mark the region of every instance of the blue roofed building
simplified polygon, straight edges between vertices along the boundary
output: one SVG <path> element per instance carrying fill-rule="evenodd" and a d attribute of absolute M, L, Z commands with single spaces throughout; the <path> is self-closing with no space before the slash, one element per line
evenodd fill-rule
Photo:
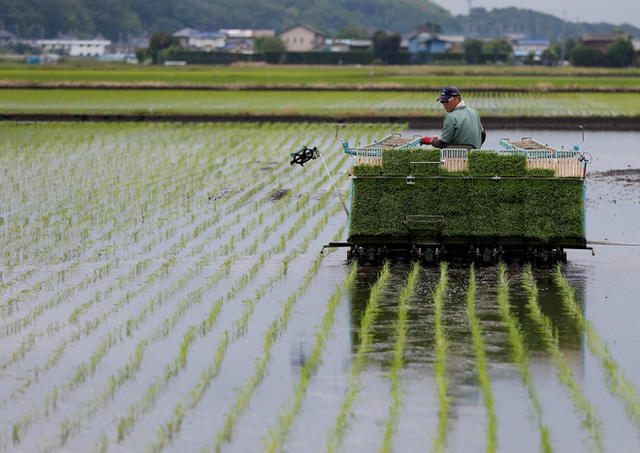
<path fill-rule="evenodd" d="M 412 55 L 411 59 L 414 64 L 422 64 L 427 63 L 435 59 L 439 55 L 454 52 L 462 52 L 462 48 L 465 38 L 463 35 L 448 35 L 426 31 L 414 31 L 405 37 L 407 44 L 407 49 Z"/>

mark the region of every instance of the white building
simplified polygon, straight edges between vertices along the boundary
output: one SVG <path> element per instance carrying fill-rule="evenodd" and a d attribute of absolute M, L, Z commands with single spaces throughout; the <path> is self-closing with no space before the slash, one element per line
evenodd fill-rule
<path fill-rule="evenodd" d="M 105 54 L 107 47 L 111 45 L 111 41 L 102 39 L 85 40 L 63 39 L 45 39 L 43 40 L 36 40 L 36 45 L 42 49 L 44 53 L 53 53 L 73 57 L 98 57 Z"/>
<path fill-rule="evenodd" d="M 208 51 L 221 50 L 226 46 L 227 38 L 227 34 L 216 32 L 201 32 L 197 30 L 189 28 L 185 28 L 173 34 L 173 37 L 177 38 L 181 46 L 186 49 Z"/>

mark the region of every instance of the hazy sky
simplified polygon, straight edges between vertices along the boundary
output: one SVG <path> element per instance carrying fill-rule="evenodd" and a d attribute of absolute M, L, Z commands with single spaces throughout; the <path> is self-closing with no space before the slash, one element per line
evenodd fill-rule
<path fill-rule="evenodd" d="M 640 2 L 636 0 L 513 0 L 431 0 L 435 3 L 450 11 L 453 15 L 468 14 L 470 1 L 472 7 L 482 7 L 488 9 L 514 7 L 532 10 L 553 15 L 571 22 L 584 22 L 593 23 L 604 22 L 617 25 L 627 23 L 640 28 Z"/>

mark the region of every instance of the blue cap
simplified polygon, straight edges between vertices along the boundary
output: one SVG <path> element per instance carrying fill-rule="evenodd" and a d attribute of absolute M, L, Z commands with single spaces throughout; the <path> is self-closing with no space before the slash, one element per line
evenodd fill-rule
<path fill-rule="evenodd" d="M 441 101 L 447 101 L 453 97 L 460 96 L 460 92 L 455 86 L 451 85 L 445 87 L 441 90 L 439 98 L 436 100 Z"/>

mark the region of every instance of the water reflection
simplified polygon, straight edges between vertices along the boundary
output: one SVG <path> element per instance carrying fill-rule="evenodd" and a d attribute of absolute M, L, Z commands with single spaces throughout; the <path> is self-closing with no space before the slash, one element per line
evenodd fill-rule
<path fill-rule="evenodd" d="M 453 382 L 464 387 L 475 384 L 477 380 L 476 357 L 472 335 L 470 328 L 466 300 L 470 274 L 469 269 L 449 269 L 449 281 L 446 293 L 443 320 L 449 347 L 447 358 L 448 375 Z M 480 321 L 491 372 L 496 374 L 505 373 L 519 379 L 514 371 L 512 352 L 507 326 L 502 319 L 497 298 L 498 270 L 494 267 L 476 269 L 477 284 L 475 312 Z M 411 368 L 418 364 L 422 370 L 432 376 L 435 363 L 435 311 L 433 299 L 433 292 L 440 278 L 439 268 L 424 268 L 409 309 L 407 343 L 404 355 L 405 365 Z M 548 317 L 556 332 L 560 349 L 570 364 L 576 377 L 582 375 L 584 355 L 583 336 L 576 322 L 563 308 L 562 297 L 553 279 L 553 270 L 533 270 L 539 293 L 539 303 L 542 313 Z M 383 368 L 388 368 L 393 359 L 398 313 L 397 302 L 410 270 L 409 265 L 392 265 L 392 282 L 385 294 L 371 335 L 372 349 L 368 356 L 370 361 L 376 362 Z M 522 287 L 522 269 L 518 267 L 509 268 L 510 309 L 522 331 L 529 354 L 536 359 L 534 366 L 549 367 L 552 359 L 547 352 L 547 345 L 538 325 L 529 314 L 527 294 Z M 356 354 L 360 343 L 360 327 L 363 314 L 369 301 L 371 287 L 377 279 L 381 268 L 371 267 L 360 267 L 357 283 L 350 296 L 352 354 Z M 576 287 L 576 300 L 582 307 L 584 299 L 584 288 Z"/>

